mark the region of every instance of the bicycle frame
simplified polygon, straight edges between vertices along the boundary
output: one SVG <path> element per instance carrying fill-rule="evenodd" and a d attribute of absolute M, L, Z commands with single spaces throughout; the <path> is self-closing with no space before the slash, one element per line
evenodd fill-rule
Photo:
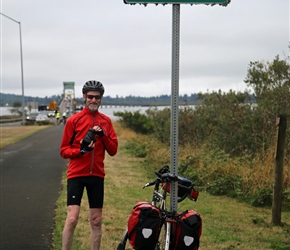
<path fill-rule="evenodd" d="M 166 223 L 166 228 L 165 226 L 166 231 L 165 236 L 165 243 L 164 250 L 169 250 L 170 243 L 170 239 L 171 225 L 167 219 L 166 210 L 166 205 L 167 189 L 165 188 L 162 194 L 160 191 L 160 186 L 161 182 L 157 179 L 155 182 L 155 185 L 153 193 L 152 200 L 151 204 L 158 207 L 160 210 L 164 215 L 164 221 L 162 224 Z M 162 233 L 163 224 L 160 228 L 158 240 L 157 244 L 155 248 L 157 250 L 161 250 L 160 245 L 160 236 Z M 157 204 L 158 202 L 159 204 L 159 205 Z"/>

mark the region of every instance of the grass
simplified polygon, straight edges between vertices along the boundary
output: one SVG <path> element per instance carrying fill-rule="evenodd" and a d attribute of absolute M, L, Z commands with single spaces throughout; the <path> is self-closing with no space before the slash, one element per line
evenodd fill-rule
<path fill-rule="evenodd" d="M 49 126 L 38 126 L 34 125 L 32 126 L 1 126 L 0 129 L 0 135 L 1 139 L 0 144 L 0 148 L 2 148 L 7 145 L 12 144 L 21 140 L 26 137 L 30 136 L 30 135 L 48 127 Z"/>
<path fill-rule="evenodd" d="M 256 208 L 249 205 L 230 198 L 222 197 L 212 196 L 205 192 L 201 192 L 197 203 L 187 200 L 178 205 L 179 211 L 183 211 L 187 209 L 193 209 L 197 211 L 202 215 L 203 221 L 203 229 L 200 250 L 218 250 L 239 249 L 262 250 L 290 250 L 290 212 L 282 212 L 282 218 L 283 226 L 279 227 L 271 225 L 271 208 Z M 142 189 L 143 184 L 149 181 L 147 173 L 141 158 L 135 158 L 127 154 L 123 147 L 128 139 L 137 138 L 133 132 L 123 129 L 117 123 L 115 126 L 119 139 L 120 146 L 118 154 L 114 157 L 107 156 L 106 160 L 105 199 L 103 214 L 103 223 L 102 250 L 109 250 L 116 249 L 120 238 L 126 226 L 127 220 L 133 207 L 138 201 L 145 200 L 150 200 L 152 189 Z M 79 222 L 75 234 L 75 239 L 73 245 L 73 249 L 78 250 L 85 250 L 90 249 L 90 241 L 89 210 L 86 195 L 84 195 Z M 66 192 L 65 188 L 61 190 L 55 213 L 55 228 L 53 234 L 53 239 L 52 250 L 56 250 L 61 249 L 61 234 L 66 215 Z M 14 142 L 39 130 L 46 128 L 37 126 L 25 127 L 10 127 L 4 131 L 1 126 L 1 144 L 4 137 L 10 138 L 9 142 L 14 143 Z M 64 173 L 62 182 L 66 182 Z M 18 137 L 14 139 L 10 137 Z"/>
<path fill-rule="evenodd" d="M 271 208 L 256 208 L 244 203 L 239 202 L 230 198 L 213 196 L 201 191 L 198 201 L 194 203 L 188 200 L 178 205 L 179 211 L 183 211 L 187 209 L 193 209 L 197 211 L 202 215 L 203 221 L 203 233 L 202 233 L 200 250 L 213 250 L 241 249 L 264 250 L 270 249 L 283 250 L 290 249 L 290 212 L 283 212 L 282 217 L 283 227 L 271 226 Z M 102 250 L 109 250 L 116 249 L 120 239 L 126 226 L 127 220 L 133 207 L 138 201 L 145 200 L 149 201 L 151 196 L 152 189 L 142 189 L 142 186 L 149 181 L 147 173 L 141 158 L 135 158 L 127 154 L 124 147 L 127 140 L 137 136 L 130 131 L 122 128 L 117 124 L 115 126 L 119 139 L 120 146 L 118 154 L 113 157 L 107 157 L 105 163 L 106 168 L 105 191 L 105 201 L 103 215 L 103 223 Z M 89 213 L 86 195 L 84 196 L 79 223 L 76 229 L 73 249 L 84 250 L 90 249 L 90 238 Z M 57 250 L 61 249 L 61 234 L 66 214 L 66 208 L 65 201 L 66 189 L 61 192 L 57 205 L 56 214 L 56 225 L 53 237 L 53 245 L 52 250 Z M 127 250 L 131 249 L 127 242 Z"/>

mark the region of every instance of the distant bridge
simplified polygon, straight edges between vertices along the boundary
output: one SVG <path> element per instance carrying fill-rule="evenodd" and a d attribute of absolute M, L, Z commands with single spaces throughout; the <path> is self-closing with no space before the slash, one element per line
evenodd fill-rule
<path fill-rule="evenodd" d="M 158 107 L 170 107 L 170 104 L 135 104 L 125 103 L 127 104 L 113 103 L 107 104 L 102 103 L 101 106 L 104 107 L 149 107 L 147 108 L 153 107 L 151 108 Z M 189 104 L 179 103 L 179 106 L 192 106 L 195 104 Z"/>
<path fill-rule="evenodd" d="M 147 107 L 164 106 L 170 106 L 169 102 L 168 104 L 153 104 L 151 103 L 152 104 L 147 103 L 149 104 L 139 103 L 129 103 L 131 102 L 126 103 L 110 102 L 111 103 L 103 102 L 102 101 L 102 106 L 129 106 L 133 107 L 137 106 L 138 107 Z"/>

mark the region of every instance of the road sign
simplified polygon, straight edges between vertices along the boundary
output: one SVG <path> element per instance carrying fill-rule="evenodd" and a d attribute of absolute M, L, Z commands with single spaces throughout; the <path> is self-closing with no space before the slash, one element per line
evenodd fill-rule
<path fill-rule="evenodd" d="M 127 4 L 134 4 L 138 3 L 143 4 L 181 4 L 214 4 L 225 5 L 229 4 L 231 0 L 180 0 L 182 1 L 174 0 L 125 0 L 123 1 Z"/>

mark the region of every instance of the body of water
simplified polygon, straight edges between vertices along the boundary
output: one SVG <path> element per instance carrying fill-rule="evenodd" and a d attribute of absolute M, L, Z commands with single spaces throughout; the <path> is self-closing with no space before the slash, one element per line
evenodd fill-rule
<path fill-rule="evenodd" d="M 11 109 L 14 109 L 11 107 L 0 107 L 0 116 L 11 115 L 13 115 L 13 112 L 12 114 Z"/>
<path fill-rule="evenodd" d="M 128 112 L 140 111 L 141 114 L 146 113 L 144 112 L 150 108 L 147 105 L 146 107 L 142 106 L 101 106 L 99 109 L 100 112 L 108 116 L 114 121 L 119 119 L 119 117 L 114 116 L 113 112 L 121 112 L 130 111 Z M 0 107 L 0 116 L 11 115 L 12 115 L 11 109 L 12 111 L 13 107 Z M 168 107 L 170 106 L 158 106 L 157 109 L 161 110 Z M 36 110 L 32 112 L 37 112 L 37 110 Z M 189 105 L 191 106 L 189 107 L 195 107 L 193 106 Z"/>
<path fill-rule="evenodd" d="M 101 106 L 99 109 L 100 112 L 108 116 L 113 120 L 117 120 L 120 118 L 113 115 L 114 112 L 124 112 L 126 111 L 131 112 L 138 111 L 142 114 L 144 114 L 147 109 L 148 111 L 149 107 L 133 106 L 132 107 L 126 106 L 127 107 L 117 106 L 113 107 L 109 106 L 105 107 Z M 157 108 L 160 109 L 164 109 L 164 106 L 161 106 Z"/>
<path fill-rule="evenodd" d="M 13 112 L 15 113 L 11 112 L 16 109 L 13 107 L 0 107 L 0 116 L 13 115 L 17 115 L 17 112 Z M 32 109 L 31 111 L 32 113 L 36 113 L 39 111 L 36 109 Z"/>

